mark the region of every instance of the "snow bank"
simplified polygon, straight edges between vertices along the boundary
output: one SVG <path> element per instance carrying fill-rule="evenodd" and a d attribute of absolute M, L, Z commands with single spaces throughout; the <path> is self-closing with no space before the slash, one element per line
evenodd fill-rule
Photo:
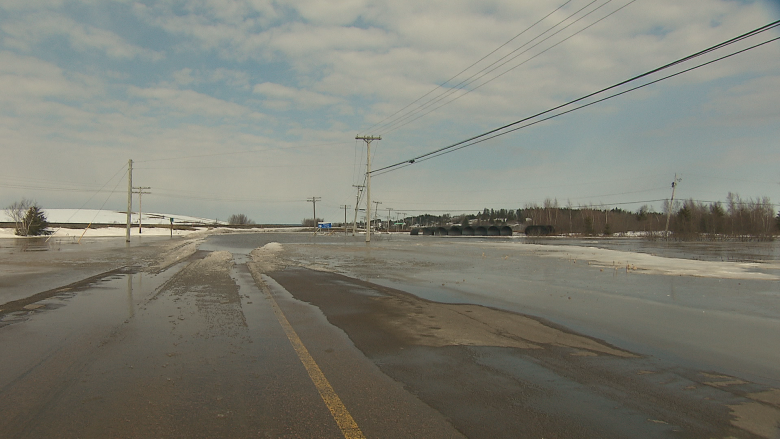
<path fill-rule="evenodd" d="M 43 209 L 48 222 L 53 223 L 75 223 L 118 224 L 126 224 L 127 217 L 126 212 L 111 210 L 83 209 Z M 165 214 L 149 212 L 143 212 L 142 221 L 143 224 L 170 224 L 170 219 L 173 218 L 175 223 L 195 224 L 214 224 L 217 220 L 174 214 Z M 11 222 L 12 220 L 3 209 L 0 213 L 0 222 Z M 139 218 L 137 213 L 133 213 L 131 220 L 133 224 L 137 224 Z M 223 221 L 218 223 L 225 224 Z"/>
<path fill-rule="evenodd" d="M 276 242 L 272 242 L 263 246 L 261 249 L 268 252 L 273 252 L 273 253 L 282 251 L 283 249 L 282 245 L 280 243 Z"/>
<path fill-rule="evenodd" d="M 78 239 L 83 236 L 84 237 L 126 237 L 126 227 L 103 227 L 101 228 L 91 228 L 87 229 L 85 234 L 85 229 L 71 229 L 59 228 L 49 229 L 55 232 L 50 236 L 53 238 L 65 238 Z M 170 236 L 170 229 L 164 228 L 144 228 L 141 236 Z M 14 228 L 0 228 L 0 239 L 7 238 L 20 238 L 14 234 Z M 173 230 L 173 236 L 182 236 L 203 230 L 197 228 L 193 230 Z M 130 234 L 134 237 L 138 236 L 138 228 L 133 228 Z"/>
<path fill-rule="evenodd" d="M 523 244 L 521 247 L 541 257 L 549 257 L 570 260 L 574 263 L 583 263 L 602 269 L 633 271 L 654 274 L 719 278 L 747 279 L 780 280 L 780 262 L 756 263 L 706 261 L 664 257 L 643 253 L 622 251 L 588 247 L 557 245 Z M 766 271 L 776 271 L 771 273 Z"/>

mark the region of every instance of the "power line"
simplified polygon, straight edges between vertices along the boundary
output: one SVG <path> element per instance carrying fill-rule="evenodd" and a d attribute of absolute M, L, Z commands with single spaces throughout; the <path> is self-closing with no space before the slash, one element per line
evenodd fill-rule
<path fill-rule="evenodd" d="M 530 40 L 482 69 L 461 81 L 453 87 L 435 97 L 403 116 L 386 125 L 381 133 L 388 133 L 417 120 L 473 91 L 498 77 L 498 76 L 483 84 L 456 97 L 408 121 L 408 119 L 418 112 L 423 110 L 453 94 L 458 90 L 462 90 L 467 86 L 477 80 L 492 72 L 514 59 L 536 47 L 604 6 L 613 0 L 608 0 L 591 11 L 525 50 L 506 61 L 493 68 L 498 63 L 505 59 L 573 17 L 597 2 L 599 0 L 594 0 L 589 3 L 552 26 L 545 31 Z M 581 32 L 588 28 L 586 27 L 553 46 L 528 59 L 524 63 L 533 59 Z M 523 64 L 522 63 L 510 69 L 511 70 Z M 508 70 L 499 76 L 504 75 Z"/>
<path fill-rule="evenodd" d="M 112 176 L 108 180 L 98 191 L 102 191 L 105 186 L 119 174 L 119 172 L 124 170 L 125 171 L 122 175 L 116 182 L 115 186 L 114 187 L 100 206 L 100 210 L 99 208 L 98 211 L 99 213 L 103 209 L 108 201 L 116 192 L 116 188 L 119 187 L 119 182 L 120 184 L 125 175 L 127 175 L 127 170 L 126 170 L 124 165 L 122 165 L 122 166 L 116 173 Z M 97 192 L 96 192 L 86 201 L 70 216 L 66 222 L 70 222 L 70 221 L 76 214 L 77 213 L 87 205 L 90 201 L 91 200 L 97 195 Z M 90 223 L 94 222 L 97 217 L 97 212 L 95 215 L 90 222 Z"/>
<path fill-rule="evenodd" d="M 488 140 L 577 110 L 647 86 L 713 63 L 767 44 L 780 38 L 774 38 L 718 58 L 650 82 L 609 96 L 569 110 L 564 111 L 510 130 L 507 129 L 544 115 L 637 80 L 688 61 L 779 26 L 780 20 L 778 20 L 708 48 L 641 74 L 544 111 L 461 141 L 438 149 L 416 157 L 371 171 L 372 174 L 380 175 L 398 167 L 404 167 L 416 162 L 432 158 Z"/>
<path fill-rule="evenodd" d="M 426 112 L 413 119 L 395 127 L 389 131 L 394 131 L 425 116 L 430 113 L 463 97 L 473 92 L 517 68 L 540 56 L 588 29 L 633 3 L 638 0 L 631 0 L 630 2 L 583 28 L 527 59 L 478 85 L 462 94 L 457 96 Z M 582 17 L 578 19 L 536 44 L 476 78 L 463 85 L 462 89 L 492 72 L 503 66 L 541 44 L 592 13 L 609 3 L 611 0 L 608 1 Z"/>
<path fill-rule="evenodd" d="M 225 197 L 224 195 L 218 194 L 190 195 L 177 193 L 173 191 L 157 190 L 156 195 L 160 197 L 180 199 L 185 199 L 209 201 L 240 202 L 250 202 L 273 203 L 295 203 L 299 202 L 299 199 L 280 200 L 273 200 L 258 198 L 237 198 Z"/>
<path fill-rule="evenodd" d="M 321 164 L 303 165 L 299 164 L 283 165 L 273 164 L 275 165 L 253 165 L 231 166 L 190 166 L 168 167 L 134 167 L 135 170 L 179 170 L 202 169 L 247 169 L 270 168 L 294 168 L 315 167 L 319 168 L 328 167 L 337 167 L 342 168 L 351 166 L 352 165 L 340 164 Z"/>
<path fill-rule="evenodd" d="M 501 49 L 553 14 L 564 7 L 573 0 L 569 0 L 564 3 L 534 23 L 481 58 L 439 85 L 399 110 L 371 126 L 364 131 L 370 131 L 377 127 L 381 127 L 385 121 L 413 105 L 450 82 L 465 72 Z"/>
<path fill-rule="evenodd" d="M 658 79 L 642 85 L 631 88 L 621 92 L 610 95 L 606 97 L 553 115 L 491 136 L 481 139 L 459 147 L 435 154 L 425 158 L 419 161 L 424 161 L 476 144 L 534 125 L 590 106 L 622 95 L 671 78 L 708 65 L 761 46 L 780 39 L 780 36 L 736 52 L 721 57 L 664 77 Z"/>
<path fill-rule="evenodd" d="M 330 143 L 325 143 L 310 145 L 302 145 L 273 148 L 258 149 L 238 151 L 231 151 L 215 153 L 184 156 L 180 156 L 154 159 L 140 160 L 136 162 L 139 163 L 181 160 L 194 158 L 215 157 L 213 156 L 233 155 L 255 153 L 290 149 L 309 148 L 345 144 L 344 142 L 328 142 Z"/>

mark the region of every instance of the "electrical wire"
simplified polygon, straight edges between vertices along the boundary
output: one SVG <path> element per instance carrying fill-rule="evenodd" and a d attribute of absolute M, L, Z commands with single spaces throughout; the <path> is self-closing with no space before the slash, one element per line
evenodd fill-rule
<path fill-rule="evenodd" d="M 780 20 L 778 20 L 713 46 L 620 82 L 544 111 L 461 141 L 418 156 L 404 161 L 370 171 L 373 174 L 380 175 L 393 169 L 442 155 L 447 152 L 464 148 L 535 124 L 612 98 L 682 74 L 756 48 L 777 40 L 779 38 L 774 38 L 682 71 L 610 96 L 598 100 L 510 130 L 506 129 L 512 127 L 587 99 L 669 68 L 691 60 L 774 28 L 780 26 Z"/>
<path fill-rule="evenodd" d="M 344 142 L 328 142 L 330 143 L 325 143 L 310 145 L 302 145 L 260 149 L 215 153 L 195 155 L 170 157 L 164 158 L 140 160 L 135 161 L 134 163 L 143 163 L 164 161 L 185 160 L 183 159 L 200 158 L 227 155 L 233 155 L 255 153 L 281 150 L 307 148 L 344 144 Z"/>
<path fill-rule="evenodd" d="M 110 193 L 106 198 L 103 203 L 100 207 L 90 223 L 93 223 L 108 201 L 115 193 L 118 186 L 122 181 L 121 176 L 114 187 Z M 71 215 L 67 222 L 69 222 L 78 211 L 82 209 L 87 204 L 85 203 L 84 205 Z M 127 174 L 126 170 L 123 176 Z"/>
<path fill-rule="evenodd" d="M 505 59 L 573 17 L 597 2 L 599 0 L 592 0 L 591 2 L 563 19 L 532 39 L 477 72 L 466 78 L 454 86 L 401 117 L 386 125 L 382 134 L 386 134 L 419 119 L 445 105 L 473 91 L 473 89 L 443 104 L 412 119 L 405 122 L 403 122 L 414 115 L 414 114 L 427 108 L 459 90 L 461 90 L 478 79 L 490 73 L 504 65 L 508 62 L 527 52 L 571 26 L 612 1 L 608 0 L 586 14 L 529 48 L 496 67 L 491 69 L 495 65 Z M 534 58 L 549 50 L 548 49 L 533 57 Z"/>
<path fill-rule="evenodd" d="M 273 200 L 258 198 L 240 198 L 226 197 L 220 194 L 211 194 L 199 192 L 181 191 L 175 191 L 155 188 L 155 195 L 166 198 L 182 198 L 195 200 L 214 201 L 237 202 L 251 202 L 274 203 L 289 203 L 298 202 L 301 200 Z"/>
<path fill-rule="evenodd" d="M 462 74 L 495 53 L 502 48 L 528 31 L 571 2 L 573 0 L 569 0 L 564 3 L 534 23 L 481 58 L 431 90 L 426 93 L 404 107 L 381 120 L 363 131 L 366 132 L 370 131 L 374 128 L 383 125 L 385 121 L 392 118 L 437 90 L 443 87 Z"/>
<path fill-rule="evenodd" d="M 418 161 L 425 161 L 476 144 L 525 128 L 581 109 L 642 88 L 705 66 L 744 52 L 780 39 L 780 37 L 778 37 L 750 47 L 698 65 L 684 70 L 658 79 L 645 84 L 628 89 L 580 106 L 553 115 L 488 137 L 451 149 L 430 156 Z"/>
<path fill-rule="evenodd" d="M 605 16 L 552 45 L 538 53 L 504 71 L 469 90 L 414 118 L 400 125 L 396 126 L 387 133 L 394 131 L 427 115 L 437 110 L 442 107 L 451 103 L 475 91 L 493 81 L 540 56 L 588 29 L 633 3 L 638 0 L 631 0 L 631 1 Z M 526 53 L 540 44 L 564 30 L 606 4 L 605 3 L 557 32 L 541 41 L 530 48 L 513 57 L 482 75 L 466 83 L 461 89 L 462 89 L 513 60 Z"/>
<path fill-rule="evenodd" d="M 338 167 L 343 168 L 351 165 L 345 164 L 319 164 L 303 165 L 299 164 L 283 165 L 275 164 L 273 165 L 253 165 L 231 166 L 191 166 L 169 167 L 134 167 L 134 170 L 175 170 L 208 169 L 248 169 L 271 168 L 297 168 L 314 167 L 318 168 L 331 167 Z"/>

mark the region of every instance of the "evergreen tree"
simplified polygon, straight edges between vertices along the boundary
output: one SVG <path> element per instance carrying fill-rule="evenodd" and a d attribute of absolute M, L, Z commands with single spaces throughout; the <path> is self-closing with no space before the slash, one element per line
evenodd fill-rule
<path fill-rule="evenodd" d="M 28 209 L 23 222 L 23 227 L 16 229 L 16 235 L 27 236 L 49 235 L 51 232 L 47 230 L 49 224 L 48 223 L 44 213 L 40 207 L 35 204 Z"/>

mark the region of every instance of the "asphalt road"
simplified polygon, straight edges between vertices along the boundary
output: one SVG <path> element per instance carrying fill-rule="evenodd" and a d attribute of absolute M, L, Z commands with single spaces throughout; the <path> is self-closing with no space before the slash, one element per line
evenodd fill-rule
<path fill-rule="evenodd" d="M 780 391 L 769 385 L 715 369 L 699 369 L 608 342 L 540 317 L 478 304 L 433 302 L 362 276 L 346 276 L 322 267 L 322 259 L 303 261 L 303 254 L 360 254 L 365 265 L 392 271 L 380 261 L 366 261 L 365 246 L 347 238 L 312 237 L 304 234 L 211 235 L 197 250 L 181 241 L 154 242 L 154 251 L 135 250 L 145 258 L 136 258 L 121 249 L 121 267 L 84 280 L 36 291 L 38 299 L 0 305 L 0 436 L 14 438 L 75 437 L 276 437 L 307 438 L 412 437 L 677 438 L 780 438 Z M 477 280 L 456 269 L 451 275 L 469 283 Z M 318 251 L 305 252 L 307 246 L 321 244 Z M 14 277 L 15 285 L 24 285 L 24 278 Z"/>

